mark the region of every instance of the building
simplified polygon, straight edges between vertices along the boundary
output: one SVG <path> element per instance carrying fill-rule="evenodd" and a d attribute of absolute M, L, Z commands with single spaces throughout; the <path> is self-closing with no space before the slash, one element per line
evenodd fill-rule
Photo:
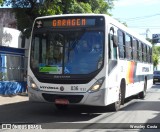
<path fill-rule="evenodd" d="M 26 82 L 24 76 L 26 76 L 26 72 L 28 47 L 22 47 L 22 33 L 18 30 L 17 29 L 17 22 L 13 9 L 1 9 L 0 12 L 0 95 L 11 95 L 24 92 L 26 89 Z"/>
<path fill-rule="evenodd" d="M 17 21 L 15 17 L 15 13 L 14 13 L 12 8 L 7 8 L 9 9 L 3 8 L 1 8 L 0 11 L 0 25 L 3 27 L 13 28 L 17 29 Z"/>

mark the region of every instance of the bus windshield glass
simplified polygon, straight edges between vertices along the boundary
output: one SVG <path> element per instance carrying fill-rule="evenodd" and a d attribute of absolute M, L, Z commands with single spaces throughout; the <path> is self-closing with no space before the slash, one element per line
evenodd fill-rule
<path fill-rule="evenodd" d="M 52 27 L 48 26 L 41 27 L 37 28 L 34 29 L 32 37 L 31 52 L 30 65 L 32 70 L 39 74 L 89 74 L 98 70 L 103 67 L 104 45 L 104 30 L 101 29 L 103 28 L 97 28 L 96 26 L 90 27 L 85 26 L 85 27 L 78 28 L 74 27 L 66 28 L 67 24 L 63 25 L 63 27 L 54 28 L 53 25 L 55 26 L 61 26 L 60 22 L 54 21 Z M 80 21 L 76 23 L 80 25 L 85 22 L 78 20 Z M 73 25 L 68 25 L 71 26 Z"/>

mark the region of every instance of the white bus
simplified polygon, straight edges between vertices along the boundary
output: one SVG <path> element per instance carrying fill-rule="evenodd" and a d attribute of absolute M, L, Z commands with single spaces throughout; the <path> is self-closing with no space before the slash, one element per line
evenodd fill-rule
<path fill-rule="evenodd" d="M 139 95 L 140 98 L 144 98 L 146 94 L 146 90 L 151 87 L 152 83 L 153 66 L 152 63 L 152 45 L 147 41 L 131 31 L 126 27 L 107 15 L 101 14 L 69 14 L 67 15 L 59 15 L 43 17 L 40 17 L 35 20 L 32 31 L 31 46 L 30 45 L 28 64 L 28 92 L 30 101 L 51 102 L 61 109 L 66 108 L 69 104 L 78 105 L 105 106 L 109 105 L 111 109 L 115 111 L 119 109 L 124 103 L 125 98 L 134 95 Z"/>

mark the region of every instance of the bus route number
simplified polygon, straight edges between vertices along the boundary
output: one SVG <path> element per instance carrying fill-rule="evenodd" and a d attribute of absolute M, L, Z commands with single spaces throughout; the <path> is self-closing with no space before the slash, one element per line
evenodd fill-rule
<path fill-rule="evenodd" d="M 86 88 L 80 88 L 80 91 L 85 92 L 86 90 Z"/>
<path fill-rule="evenodd" d="M 79 90 L 84 92 L 85 90 L 86 92 L 86 88 L 80 88 L 77 86 L 71 86 L 71 90 L 74 91 L 78 91 Z"/>
<path fill-rule="evenodd" d="M 78 91 L 79 90 L 78 86 L 71 86 L 71 90 L 74 91 Z"/>

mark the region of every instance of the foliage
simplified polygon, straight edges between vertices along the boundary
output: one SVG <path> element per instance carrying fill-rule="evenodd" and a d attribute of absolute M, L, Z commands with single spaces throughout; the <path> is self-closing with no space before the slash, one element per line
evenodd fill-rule
<path fill-rule="evenodd" d="M 154 68 L 155 66 L 156 68 L 159 63 L 159 61 L 160 57 L 159 59 L 160 53 L 160 46 L 153 46 L 153 55 L 152 56 Z"/>
<path fill-rule="evenodd" d="M 0 0 L 0 6 L 3 5 L 3 0 Z"/>
<path fill-rule="evenodd" d="M 153 59 L 153 63 L 154 67 L 158 67 L 157 66 L 159 63 L 159 56 L 158 56 L 155 54 L 153 54 L 152 59 Z"/>
<path fill-rule="evenodd" d="M 152 39 L 148 38 L 145 39 L 150 42 L 151 43 L 152 43 Z"/>
<path fill-rule="evenodd" d="M 113 8 L 113 1 L 115 0 L 110 0 L 110 2 L 109 3 L 105 2 L 103 1 L 105 0 L 89 0 L 89 4 L 91 5 L 92 12 L 95 13 L 102 13 L 110 15 L 112 15 L 107 11 Z"/>
<path fill-rule="evenodd" d="M 109 14 L 110 16 L 109 10 L 113 8 L 113 1 L 115 0 L 109 0 L 109 3 L 104 0 L 0 0 L 0 2 L 2 5 L 11 6 L 16 9 L 15 10 L 16 16 L 18 24 L 18 29 L 22 31 L 26 28 L 31 27 L 32 24 L 35 18 L 39 16 L 53 15 L 58 14 L 80 13 L 102 13 Z"/>
<path fill-rule="evenodd" d="M 32 26 L 33 21 L 32 20 L 34 19 L 34 16 L 32 16 L 33 18 L 29 17 L 29 15 L 25 15 L 29 12 L 29 9 L 25 8 L 26 9 L 15 8 L 14 10 L 17 21 L 17 26 L 18 30 L 22 31 L 23 33 L 27 28 L 31 28 Z M 26 31 L 24 35 L 28 38 L 30 35 L 30 33 L 31 29 Z"/>
<path fill-rule="evenodd" d="M 152 49 L 152 56 L 153 66 L 156 68 L 159 63 L 160 57 L 159 58 L 160 54 L 160 47 L 159 46 L 155 46 L 152 42 L 152 39 L 148 38 L 145 39 L 150 42 L 150 44 L 151 42 L 153 46 Z"/>
<path fill-rule="evenodd" d="M 56 0 L 52 1 L 48 0 L 45 0 L 45 1 L 38 12 L 42 15 L 50 15 L 61 14 L 78 13 L 102 13 L 109 14 L 108 10 L 113 8 L 113 1 L 115 0 L 110 0 L 110 4 L 109 4 L 103 0 Z"/>

